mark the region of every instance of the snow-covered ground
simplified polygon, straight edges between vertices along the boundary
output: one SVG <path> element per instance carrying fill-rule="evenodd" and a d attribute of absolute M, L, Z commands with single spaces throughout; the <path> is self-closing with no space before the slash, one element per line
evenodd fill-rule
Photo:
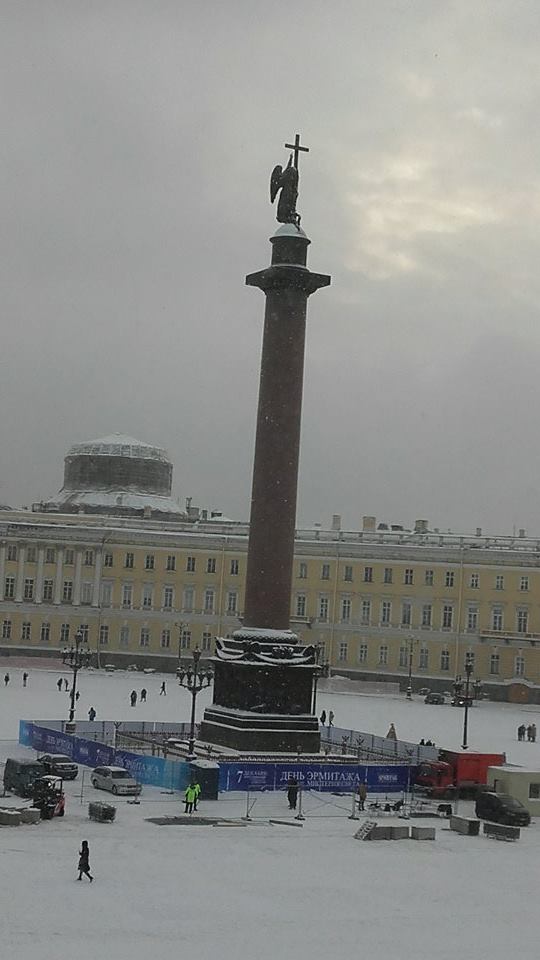
<path fill-rule="evenodd" d="M 407 841 L 364 843 L 352 839 L 358 823 L 350 821 L 348 797 L 308 795 L 304 827 L 269 825 L 269 817 L 289 817 L 283 794 L 260 796 L 253 810 L 254 821 L 246 827 L 156 826 L 146 818 L 180 812 L 179 798 L 145 787 L 140 806 L 117 800 L 117 820 L 108 826 L 87 820 L 88 799 L 109 797 L 86 786 L 80 803 L 80 779 L 69 785 L 66 818 L 31 826 L 0 828 L 0 954 L 11 960 L 100 960 L 147 960 L 172 954 L 206 960 L 238 960 L 239 956 L 255 960 L 340 960 L 361 954 L 406 960 L 454 960 L 456 954 L 501 960 L 513 955 L 530 960 L 537 957 L 540 920 L 532 908 L 540 855 L 540 823 L 524 830 L 518 844 L 462 836 L 447 831 L 445 821 L 438 821 L 435 843 Z M 413 741 L 426 736 L 447 747 L 460 743 L 462 710 L 405 702 L 403 698 L 323 694 L 318 707 L 335 710 L 336 724 L 384 734 L 392 720 L 400 737 Z M 102 719 L 186 720 L 190 698 L 168 678 L 168 697 L 159 697 L 160 676 L 94 673 L 81 675 L 80 716 L 93 704 Z M 29 687 L 22 690 L 20 668 L 10 668 L 11 684 L 0 692 L 0 757 L 32 754 L 16 744 L 19 718 L 58 718 L 66 715 L 67 695 L 58 693 L 55 683 L 60 673 L 30 669 Z M 512 762 L 540 767 L 540 744 L 517 744 L 514 731 L 520 722 L 538 721 L 536 708 L 483 703 L 470 712 L 472 747 L 507 751 Z M 232 794 L 201 805 L 201 813 L 236 818 L 245 812 L 245 797 Z M 75 882 L 78 850 L 81 839 L 89 840 L 94 884 Z M 148 704 L 130 708 L 128 692 L 145 685 L 149 692 Z"/>

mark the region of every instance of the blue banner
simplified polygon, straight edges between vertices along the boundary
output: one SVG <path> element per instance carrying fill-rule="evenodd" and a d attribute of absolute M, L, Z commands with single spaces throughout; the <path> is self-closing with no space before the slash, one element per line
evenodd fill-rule
<path fill-rule="evenodd" d="M 220 770 L 219 791 L 268 791 L 286 789 L 289 777 L 295 777 L 303 789 L 321 792 L 350 793 L 357 788 L 360 782 L 367 782 L 368 791 L 380 793 L 400 792 L 406 789 L 409 779 L 413 780 L 414 769 L 404 765 L 369 764 L 305 763 L 224 762 L 219 761 Z"/>

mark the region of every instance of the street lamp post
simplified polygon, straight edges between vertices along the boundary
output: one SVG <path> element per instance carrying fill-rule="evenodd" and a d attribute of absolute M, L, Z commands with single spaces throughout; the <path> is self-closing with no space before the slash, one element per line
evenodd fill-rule
<path fill-rule="evenodd" d="M 83 635 L 82 631 L 78 630 L 75 635 L 75 647 L 71 649 L 69 656 L 69 661 L 73 672 L 70 699 L 69 722 L 74 722 L 76 706 L 77 680 L 77 675 L 79 670 L 84 665 L 88 665 L 89 659 L 89 650 L 87 642 Z"/>
<path fill-rule="evenodd" d="M 188 759 L 194 759 L 195 729 L 196 698 L 202 689 L 209 686 L 213 678 L 213 672 L 209 669 L 199 669 L 199 663 L 201 656 L 201 651 L 197 648 L 192 652 L 193 664 L 189 663 L 185 666 L 181 663 L 177 670 L 177 676 L 179 684 L 190 692 L 192 697 L 192 705 L 190 723 L 189 748 Z"/>
<path fill-rule="evenodd" d="M 464 713 L 463 736 L 462 749 L 468 749 L 468 713 L 471 701 L 470 694 L 470 680 L 473 669 L 473 664 L 471 658 L 467 657 L 465 665 L 466 680 L 465 681 Z"/>
<path fill-rule="evenodd" d="M 413 657 L 413 650 L 415 639 L 413 636 L 410 636 L 409 641 L 409 655 L 408 678 L 408 682 L 406 694 L 406 698 L 409 700 L 412 700 L 412 679 Z"/>
<path fill-rule="evenodd" d="M 327 659 L 321 660 L 321 658 L 324 651 L 324 644 L 318 643 L 315 647 L 316 668 L 314 672 L 312 707 L 312 714 L 316 714 L 316 705 L 318 681 L 320 677 L 328 677 L 329 663 Z"/>
<path fill-rule="evenodd" d="M 175 625 L 178 629 L 178 669 L 182 668 L 181 667 L 181 655 L 182 643 L 183 635 L 187 625 L 185 621 L 175 622 Z"/>

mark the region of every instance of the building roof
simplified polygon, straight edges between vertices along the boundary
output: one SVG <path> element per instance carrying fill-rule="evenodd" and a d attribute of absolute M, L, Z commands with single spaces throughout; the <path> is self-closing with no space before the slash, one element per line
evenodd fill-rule
<path fill-rule="evenodd" d="M 169 457 L 166 450 L 146 443 L 126 435 L 117 433 L 114 434 L 72 445 L 68 451 L 67 457 L 88 456 L 123 457 L 134 459 L 153 460 L 170 463 Z"/>

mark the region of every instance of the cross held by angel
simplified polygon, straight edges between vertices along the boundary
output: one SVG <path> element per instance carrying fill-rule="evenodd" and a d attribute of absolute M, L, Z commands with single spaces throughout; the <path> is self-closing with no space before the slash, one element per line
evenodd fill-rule
<path fill-rule="evenodd" d="M 281 223 L 293 223 L 298 229 L 300 225 L 300 216 L 296 210 L 296 204 L 298 196 L 298 183 L 299 179 L 298 162 L 298 156 L 300 151 L 308 152 L 309 148 L 300 146 L 300 135 L 296 133 L 295 144 L 285 144 L 286 148 L 292 149 L 287 165 L 284 170 L 281 165 L 276 165 L 271 175 L 270 188 L 270 199 L 273 204 L 279 191 L 281 191 L 277 207 L 276 220 Z"/>

